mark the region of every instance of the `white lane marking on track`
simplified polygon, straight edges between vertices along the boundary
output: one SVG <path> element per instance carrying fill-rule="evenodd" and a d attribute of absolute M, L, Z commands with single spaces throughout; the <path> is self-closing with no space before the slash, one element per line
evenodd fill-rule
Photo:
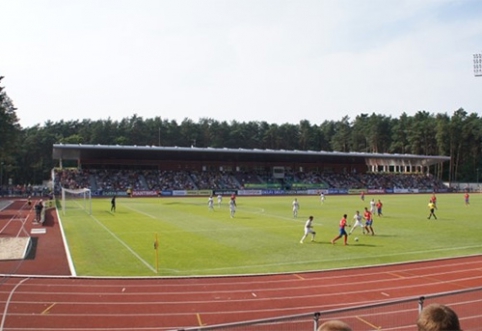
<path fill-rule="evenodd" d="M 4 328 L 5 320 L 7 316 L 7 312 L 9 307 L 14 293 L 17 289 L 19 287 L 25 282 L 30 279 L 28 278 L 26 278 L 22 280 L 17 284 L 15 286 L 10 293 L 8 297 L 6 303 L 5 301 L 5 306 L 3 316 L 0 325 L 0 330 L 4 330 Z"/>

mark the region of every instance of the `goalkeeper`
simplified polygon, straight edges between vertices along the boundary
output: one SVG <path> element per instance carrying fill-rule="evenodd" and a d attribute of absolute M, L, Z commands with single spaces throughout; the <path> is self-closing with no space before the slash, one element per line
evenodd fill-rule
<path fill-rule="evenodd" d="M 116 210 L 116 196 L 114 195 L 111 200 L 111 212 L 115 212 Z"/>

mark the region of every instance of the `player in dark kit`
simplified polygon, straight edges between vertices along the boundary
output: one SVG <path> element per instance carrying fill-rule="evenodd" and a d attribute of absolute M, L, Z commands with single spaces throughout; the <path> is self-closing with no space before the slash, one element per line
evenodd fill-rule
<path fill-rule="evenodd" d="M 437 218 L 437 216 L 435 214 L 436 205 L 434 203 L 432 199 L 431 199 L 428 204 L 428 206 L 430 213 L 428 217 L 427 218 L 427 219 L 431 219 L 432 215 L 436 220 Z"/>
<path fill-rule="evenodd" d="M 112 211 L 115 212 L 116 210 L 116 196 L 112 196 L 114 197 L 111 200 L 111 213 Z"/>

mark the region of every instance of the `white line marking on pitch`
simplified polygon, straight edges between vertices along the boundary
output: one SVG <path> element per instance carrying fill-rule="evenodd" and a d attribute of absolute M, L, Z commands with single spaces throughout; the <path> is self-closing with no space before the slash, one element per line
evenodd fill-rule
<path fill-rule="evenodd" d="M 158 271 L 154 268 L 140 256 L 129 246 L 111 231 L 101 222 L 92 215 L 88 215 L 94 220 L 102 227 L 114 238 L 122 245 L 133 255 L 146 266 L 152 271 L 155 273 Z"/>
<path fill-rule="evenodd" d="M 154 219 L 158 219 L 158 218 L 145 212 L 138 210 L 134 208 L 130 207 L 126 205 L 124 205 L 124 207 L 131 210 L 144 215 Z"/>

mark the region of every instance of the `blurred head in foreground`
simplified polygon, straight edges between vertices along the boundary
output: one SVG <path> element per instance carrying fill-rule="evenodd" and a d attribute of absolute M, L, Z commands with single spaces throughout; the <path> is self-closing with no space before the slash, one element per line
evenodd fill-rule
<path fill-rule="evenodd" d="M 317 331 L 352 331 L 351 327 L 349 325 L 342 321 L 338 320 L 330 320 L 320 325 Z"/>
<path fill-rule="evenodd" d="M 458 317 L 456 313 L 450 308 L 444 305 L 440 304 L 430 304 L 423 309 L 418 318 L 417 322 L 417 326 L 419 331 L 461 331 Z"/>

